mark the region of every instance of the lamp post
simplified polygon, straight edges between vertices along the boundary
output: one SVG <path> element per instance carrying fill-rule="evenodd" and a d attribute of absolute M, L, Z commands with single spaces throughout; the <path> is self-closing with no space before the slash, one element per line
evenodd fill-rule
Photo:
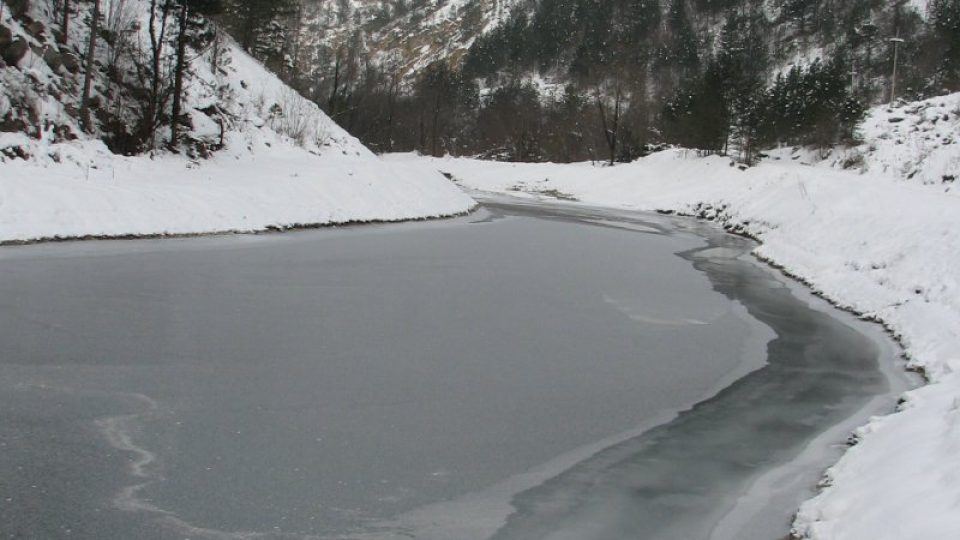
<path fill-rule="evenodd" d="M 893 106 L 896 95 L 897 67 L 898 69 L 898 57 L 899 45 L 905 42 L 905 39 L 900 38 L 898 33 L 898 37 L 890 38 L 887 40 L 894 44 L 894 53 L 893 70 L 891 80 L 890 102 L 890 106 Z"/>

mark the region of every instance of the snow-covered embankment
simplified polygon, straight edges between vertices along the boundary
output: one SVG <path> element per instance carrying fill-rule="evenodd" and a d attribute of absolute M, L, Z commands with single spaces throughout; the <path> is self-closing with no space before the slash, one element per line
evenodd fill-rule
<path fill-rule="evenodd" d="M 54 239 L 206 234 L 224 232 L 250 232 L 293 227 L 423 219 L 461 214 L 470 211 L 476 203 L 435 171 L 423 167 L 388 165 L 368 153 L 345 155 L 338 149 L 317 155 L 293 145 L 271 132 L 231 133 L 227 148 L 208 160 L 190 161 L 178 155 L 163 154 L 154 158 L 114 156 L 96 141 L 37 147 L 43 155 L 29 160 L 12 160 L 0 164 L 0 244 Z"/>
<path fill-rule="evenodd" d="M 193 61 L 185 95 L 185 117 L 189 119 L 186 137 L 222 148 L 204 160 L 164 151 L 129 158 L 111 153 L 96 135 L 84 135 L 73 112 L 79 107 L 77 88 L 84 77 L 65 68 L 48 34 L 57 28 L 47 5 L 31 4 L 24 18 L 15 18 L 10 10 L 0 10 L 0 25 L 12 42 L 22 44 L 24 53 L 14 64 L 0 64 L 0 119 L 23 119 L 25 127 L 37 127 L 39 138 L 26 136 L 25 131 L 0 132 L 0 244 L 50 239 L 201 234 L 219 232 L 247 232 L 281 228 L 378 221 L 397 221 L 465 214 L 477 204 L 430 167 L 406 166 L 385 163 L 327 117 L 317 106 L 293 91 L 225 36 L 221 46 L 205 48 Z M 132 27 L 146 33 L 149 4 L 139 0 L 127 4 L 130 15 L 141 20 Z M 86 43 L 88 28 L 80 18 L 71 30 L 72 44 Z M 101 103 L 112 102 L 98 83 L 93 94 Z M 76 58 L 68 50 L 61 57 Z M 7 121 L 6 130 L 19 124 Z M 157 135 L 165 140 L 166 130 Z"/>
<path fill-rule="evenodd" d="M 722 157 L 701 158 L 683 151 L 665 151 L 627 165 L 610 168 L 590 165 L 510 164 L 458 159 L 429 160 L 436 169 L 447 172 L 471 189 L 530 197 L 574 198 L 585 203 L 628 209 L 677 212 L 716 220 L 762 241 L 755 254 L 797 277 L 838 304 L 883 323 L 902 344 L 912 366 L 925 374 L 930 384 L 906 394 L 900 412 L 873 420 L 857 432 L 861 439 L 829 473 L 822 494 L 802 505 L 794 525 L 796 536 L 821 540 L 928 540 L 936 538 L 960 538 L 960 390 L 960 218 L 960 197 L 948 179 L 936 186 L 883 174 L 886 139 L 864 144 L 866 172 L 860 174 L 822 166 L 812 167 L 788 160 L 773 161 L 742 171 Z M 957 152 L 937 151 L 931 167 L 943 167 L 949 155 L 960 156 L 960 145 L 953 145 Z M 427 160 L 407 155 L 390 157 L 398 163 Z M 915 156 L 914 165 L 923 167 L 923 156 Z M 960 94 L 943 99 L 960 104 Z M 958 116 L 939 120 L 957 122 Z"/>

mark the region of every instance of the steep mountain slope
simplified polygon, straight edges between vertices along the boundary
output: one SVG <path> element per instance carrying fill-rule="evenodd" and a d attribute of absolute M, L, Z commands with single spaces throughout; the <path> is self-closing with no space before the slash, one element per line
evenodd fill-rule
<path fill-rule="evenodd" d="M 645 48 L 667 46 L 676 36 L 675 17 L 685 18 L 701 58 L 714 47 L 726 18 L 732 13 L 755 16 L 762 22 L 751 30 L 759 32 L 780 69 L 797 62 L 803 63 L 832 54 L 841 44 L 861 49 L 861 71 L 870 78 L 886 75 L 887 53 L 893 51 L 887 40 L 901 31 L 906 36 L 927 13 L 929 0 L 900 0 L 892 2 L 873 0 L 618 0 L 607 2 L 572 0 L 451 0 L 447 1 L 339 0 L 304 0 L 302 18 L 305 55 L 300 60 L 315 69 L 334 59 L 336 48 L 355 48 L 354 52 L 377 64 L 413 77 L 427 64 L 442 60 L 459 67 L 471 49 L 476 60 L 490 61 L 495 70 L 520 68 L 529 76 L 552 77 L 558 84 L 569 80 L 574 57 L 586 51 L 595 62 L 604 63 L 618 43 Z M 519 37 L 529 61 L 518 67 L 516 57 L 492 58 L 485 47 L 507 46 Z M 655 52 L 661 63 L 670 63 L 669 51 Z M 510 27 L 524 31 L 524 36 L 511 35 Z M 883 74 L 874 64 L 884 64 Z M 486 35 L 491 43 L 481 43 Z M 903 47 L 918 47 L 909 43 Z"/>
<path fill-rule="evenodd" d="M 387 166 L 327 117 L 315 104 L 298 95 L 223 35 L 189 52 L 193 59 L 185 82 L 184 103 L 179 121 L 181 138 L 177 153 L 166 150 L 169 126 L 157 126 L 152 137 L 137 137 L 138 127 L 144 120 L 148 90 L 141 82 L 142 58 L 149 44 L 150 2 L 143 0 L 113 0 L 104 3 L 105 22 L 110 20 L 111 7 L 123 7 L 124 52 L 111 51 L 121 43 L 116 36 L 100 40 L 91 77 L 91 126 L 83 130 L 80 112 L 85 78 L 83 49 L 90 35 L 88 4 L 74 17 L 66 46 L 58 39 L 59 22 L 47 3 L 18 3 L 16 10 L 3 3 L 0 34 L 10 36 L 0 42 L 4 65 L 0 67 L 0 242 L 18 242 L 52 238 L 180 234 L 275 229 L 303 225 L 412 219 L 457 214 L 469 210 L 475 204 L 436 172 Z M 160 65 L 172 65 L 175 48 L 167 48 Z M 157 116 L 161 121 L 171 115 L 168 99 Z"/>
<path fill-rule="evenodd" d="M 631 160 L 662 144 L 693 147 L 710 153 L 735 153 L 750 163 L 760 150 L 783 144 L 826 146 L 849 141 L 851 129 L 866 107 L 893 98 L 918 99 L 960 90 L 960 0 L 504 0 L 407 1 L 284 0 L 300 9 L 277 10 L 262 32 L 249 30 L 245 16 L 227 16 L 228 25 L 255 52 L 350 132 L 378 151 L 418 150 L 430 154 L 477 155 L 522 161 Z"/>
<path fill-rule="evenodd" d="M 351 46 L 351 42 L 358 42 L 364 53 L 370 56 L 376 63 L 392 67 L 408 77 L 415 77 L 420 70 L 434 61 L 443 60 L 458 62 L 477 38 L 495 28 L 508 18 L 511 11 L 521 0 L 451 0 L 444 2 L 413 0 L 409 2 L 380 0 L 308 0 L 305 4 L 306 49 L 335 49 Z M 317 56 L 312 61 L 318 61 L 323 57 Z"/>

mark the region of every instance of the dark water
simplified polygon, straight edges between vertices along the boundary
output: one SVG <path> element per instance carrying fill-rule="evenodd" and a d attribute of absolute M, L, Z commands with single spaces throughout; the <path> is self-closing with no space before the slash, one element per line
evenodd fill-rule
<path fill-rule="evenodd" d="M 493 205 L 475 217 L 442 223 L 307 232 L 277 236 L 43 246 L 0 250 L 0 534 L 13 538 L 486 538 L 704 538 L 758 476 L 799 455 L 811 439 L 889 392 L 877 342 L 843 321 L 800 300 L 771 272 L 742 257 L 750 243 L 705 230 L 685 231 L 655 217 Z M 698 406 L 643 434 L 640 428 L 699 402 Z M 789 505 L 771 526 L 786 528 Z"/>

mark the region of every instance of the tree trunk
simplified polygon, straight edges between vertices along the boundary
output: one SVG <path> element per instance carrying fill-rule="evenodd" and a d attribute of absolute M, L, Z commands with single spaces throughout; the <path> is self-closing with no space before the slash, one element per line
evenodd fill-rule
<path fill-rule="evenodd" d="M 61 29 L 62 33 L 60 40 L 61 45 L 66 46 L 68 45 L 68 39 L 70 16 L 71 3 L 70 0 L 63 0 L 62 27 Z"/>
<path fill-rule="evenodd" d="M 80 113 L 82 127 L 87 133 L 92 133 L 93 128 L 90 116 L 90 103 L 95 63 L 96 44 L 99 32 L 99 25 L 101 0 L 95 0 L 94 4 L 86 62 L 86 69 L 83 88 Z"/>
<path fill-rule="evenodd" d="M 188 23 L 190 13 L 188 4 L 186 0 L 181 0 L 182 4 L 179 17 L 179 32 L 177 46 L 177 51 L 172 109 L 170 146 L 175 149 L 179 143 L 179 119 L 181 114 L 183 94 L 183 86 L 186 67 L 186 54 Z"/>
<path fill-rule="evenodd" d="M 334 71 L 334 77 L 331 92 L 328 101 L 328 114 L 336 121 L 337 113 L 336 108 L 337 106 L 341 73 L 341 51 L 338 49 L 335 60 Z"/>
<path fill-rule="evenodd" d="M 613 114 L 613 118 L 608 122 L 606 109 L 600 94 L 599 88 L 597 91 L 596 99 L 601 121 L 601 126 L 609 151 L 609 161 L 610 165 L 614 165 L 616 161 L 616 151 L 618 143 L 618 134 L 620 121 L 622 100 L 622 94 L 621 89 L 618 84 L 615 91 L 615 101 Z"/>
<path fill-rule="evenodd" d="M 387 115 L 386 138 L 386 152 L 393 152 L 394 148 L 394 142 L 393 137 L 395 112 L 397 96 L 398 78 L 396 75 L 392 75 L 388 93 L 388 108 Z"/>
<path fill-rule="evenodd" d="M 432 122 L 431 147 L 431 155 L 438 158 L 439 144 L 438 146 L 439 138 L 439 123 L 441 108 L 441 95 L 438 90 L 437 98 L 434 107 Z"/>
<path fill-rule="evenodd" d="M 155 139 L 158 119 L 161 106 L 160 100 L 161 64 L 169 9 L 169 5 L 165 0 L 161 9 L 160 28 L 157 28 L 157 6 L 158 0 L 151 0 L 149 23 L 149 29 L 151 48 L 151 77 L 149 101 L 144 116 L 146 133 L 149 137 L 151 147 L 155 147 Z"/>
<path fill-rule="evenodd" d="M 300 64 L 300 56 L 302 37 L 302 31 L 304 16 L 304 4 L 302 1 L 297 3 L 297 11 L 295 21 L 295 29 L 293 33 L 293 46 L 291 62 L 291 66 L 292 71 L 291 75 L 294 81 L 299 80 L 301 75 Z"/>

